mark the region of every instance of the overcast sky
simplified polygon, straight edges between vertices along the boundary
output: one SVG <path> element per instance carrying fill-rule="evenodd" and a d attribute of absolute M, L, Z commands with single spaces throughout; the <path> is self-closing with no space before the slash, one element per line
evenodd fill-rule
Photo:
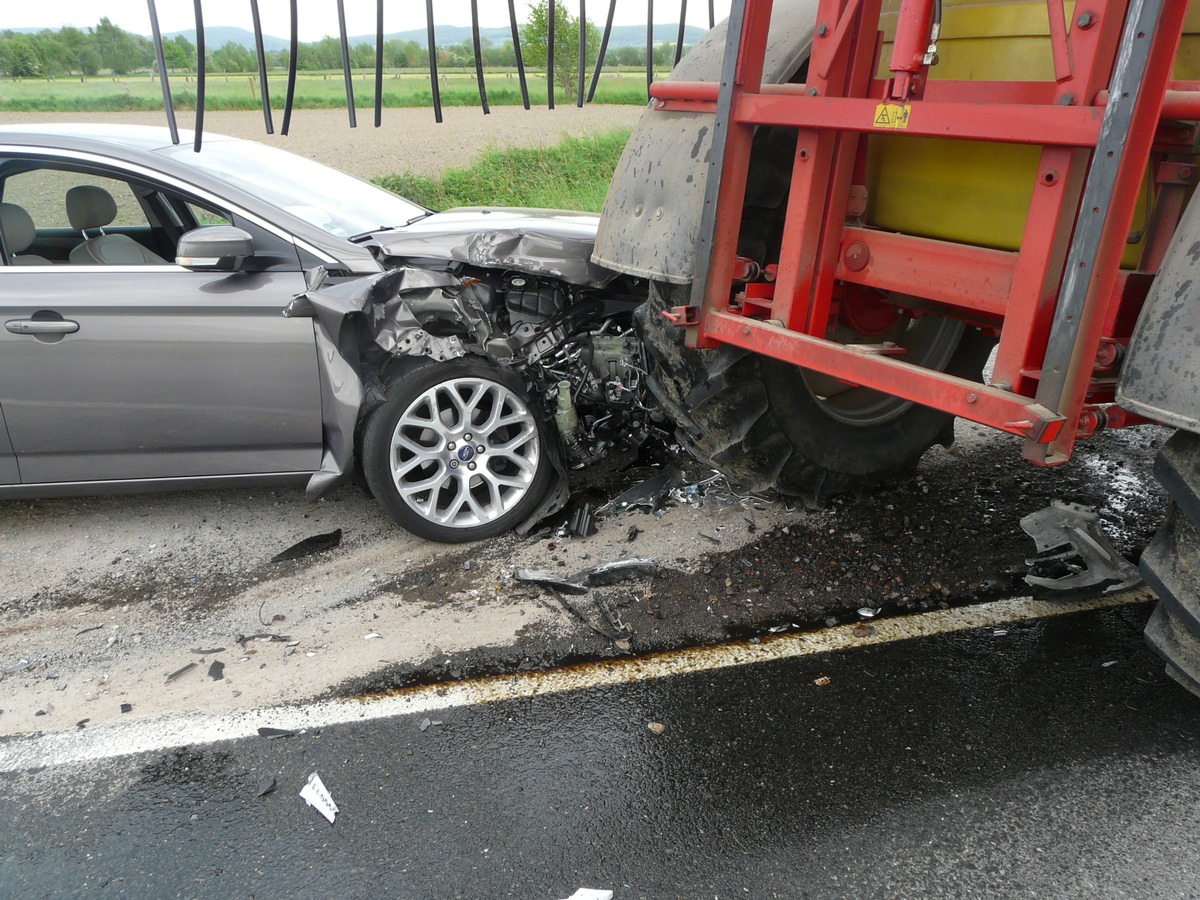
<path fill-rule="evenodd" d="M 151 31 L 146 0 L 51 0 L 47 3 L 0 0 L 0 30 L 7 28 L 76 26 L 82 29 L 94 26 L 103 15 L 127 31 L 148 35 Z M 303 42 L 337 34 L 336 0 L 299 0 L 299 36 Z M 204 21 L 207 26 L 225 25 L 252 29 L 249 0 L 203 0 Z M 425 27 L 425 3 L 420 0 L 385 0 L 385 31 L 392 32 Z M 156 0 L 161 30 L 171 32 L 194 28 L 193 3 L 189 0 Z M 289 27 L 289 0 L 258 0 L 264 33 L 286 39 Z M 376 0 L 345 0 L 348 33 L 354 35 L 374 33 Z M 467 26 L 470 22 L 470 0 L 435 0 L 435 23 Z M 482 27 L 508 26 L 507 0 L 477 0 Z M 647 0 L 617 0 L 615 24 L 645 24 Z M 654 18 L 658 23 L 678 22 L 680 4 L 671 0 L 656 0 Z M 708 27 L 708 0 L 694 0 L 687 4 L 687 24 Z M 587 17 L 602 29 L 608 8 L 608 0 L 592 0 L 587 5 Z M 728 13 L 730 0 L 714 0 L 718 21 Z M 515 0 L 519 21 L 524 19 L 529 0 Z M 579 0 L 565 0 L 565 6 L 577 15 Z"/>

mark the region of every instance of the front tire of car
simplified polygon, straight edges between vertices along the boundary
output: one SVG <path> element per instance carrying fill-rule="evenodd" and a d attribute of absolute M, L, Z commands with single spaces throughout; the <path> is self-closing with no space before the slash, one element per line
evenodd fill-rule
<path fill-rule="evenodd" d="M 549 487 L 553 469 L 546 447 L 546 425 L 516 376 L 479 360 L 462 358 L 440 362 L 429 359 L 406 360 L 388 381 L 386 402 L 370 414 L 363 433 L 362 460 L 364 475 L 374 497 L 401 527 L 417 536 L 444 543 L 460 543 L 491 537 L 513 528 L 531 514 Z"/>

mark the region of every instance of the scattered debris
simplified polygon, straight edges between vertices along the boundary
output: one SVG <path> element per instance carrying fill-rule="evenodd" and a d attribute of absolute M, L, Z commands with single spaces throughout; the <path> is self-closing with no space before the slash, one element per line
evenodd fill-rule
<path fill-rule="evenodd" d="M 652 559 L 635 558 L 603 563 L 576 574 L 571 580 L 575 582 L 583 581 L 590 587 L 616 584 L 636 577 L 657 574 L 659 567 L 657 561 Z"/>
<path fill-rule="evenodd" d="M 610 890 L 600 889 L 581 888 L 565 900 L 613 900 L 614 892 Z"/>
<path fill-rule="evenodd" d="M 76 724 L 76 729 L 81 729 L 85 728 L 90 721 L 90 717 L 79 720 Z"/>
<path fill-rule="evenodd" d="M 208 677 L 214 681 L 221 681 L 224 677 L 224 670 L 225 666 L 223 662 L 219 661 L 213 661 L 208 670 Z"/>
<path fill-rule="evenodd" d="M 664 724 L 654 721 L 647 723 L 648 730 L 657 735 L 661 735 L 665 732 L 666 728 Z"/>
<path fill-rule="evenodd" d="M 26 659 L 22 659 L 12 666 L 0 669 L 0 674 L 13 674 L 29 668 L 30 662 Z"/>
<path fill-rule="evenodd" d="M 638 535 L 644 531 L 636 525 L 630 525 L 628 531 L 627 542 L 631 543 L 637 539 Z"/>
<path fill-rule="evenodd" d="M 276 739 L 292 737 L 304 733 L 299 730 L 287 729 L 264 726 L 258 728 L 258 734 L 263 737 L 270 739 Z"/>
<path fill-rule="evenodd" d="M 239 636 L 234 640 L 244 648 L 246 644 L 251 641 L 276 642 L 289 642 L 293 639 L 289 636 L 270 633 L 257 633 L 251 635 Z"/>
<path fill-rule="evenodd" d="M 124 714 L 132 712 L 133 708 L 132 703 L 120 703 L 120 713 Z"/>
<path fill-rule="evenodd" d="M 100 624 L 86 627 L 76 632 L 76 637 L 77 637 L 90 632 L 102 629 L 104 625 Z"/>
<path fill-rule="evenodd" d="M 321 780 L 318 773 L 314 772 L 309 777 L 304 788 L 300 792 L 299 796 L 310 806 L 316 810 L 332 824 L 339 809 Z"/>
<path fill-rule="evenodd" d="M 569 594 L 580 595 L 588 593 L 588 587 L 573 580 L 562 578 L 551 570 L 522 568 L 516 571 L 515 577 L 519 582 L 538 584 L 553 590 Z"/>
<path fill-rule="evenodd" d="M 1042 597 L 1070 592 L 1090 591 L 1099 586 L 1105 594 L 1134 587 L 1142 582 L 1137 568 L 1121 556 L 1101 529 L 1100 517 L 1093 508 L 1054 499 L 1049 507 L 1027 515 L 1020 520 L 1021 528 L 1033 538 L 1040 554 L 1057 549 L 1061 552 L 1026 560 L 1036 570 L 1025 576 L 1025 581 L 1034 589 L 1034 595 Z M 1049 567 L 1056 567 L 1062 574 L 1052 577 L 1036 574 L 1037 568 L 1052 572 Z"/>
<path fill-rule="evenodd" d="M 69 683 L 65 680 L 61 680 L 56 686 L 56 690 L 60 692 L 65 691 Z"/>
<path fill-rule="evenodd" d="M 342 529 L 338 528 L 331 532 L 312 536 L 297 542 L 272 558 L 269 562 L 274 563 L 302 558 L 337 547 L 340 543 L 342 538 Z"/>
<path fill-rule="evenodd" d="M 209 655 L 224 652 L 226 648 L 222 647 L 217 648 L 193 648 L 191 652 L 198 655 Z"/>
<path fill-rule="evenodd" d="M 270 777 L 260 782 L 257 790 L 256 797 L 263 797 L 271 793 L 276 789 L 277 785 L 276 779 L 274 777 Z"/>
<path fill-rule="evenodd" d="M 716 537 L 703 532 L 698 532 L 699 536 L 704 539 L 716 545 L 720 545 L 722 543 L 720 539 Z"/>
<path fill-rule="evenodd" d="M 869 619 L 876 617 L 880 612 L 879 608 L 865 607 L 857 609 L 857 613 L 864 618 Z"/>
<path fill-rule="evenodd" d="M 676 473 L 675 470 L 668 470 L 632 486 L 624 491 L 606 505 L 605 509 L 625 510 L 637 507 L 643 507 L 653 510 L 658 509 L 669 493 L 672 481 Z"/>
<path fill-rule="evenodd" d="M 1117 660 L 1111 660 L 1101 663 L 1102 667 L 1107 668 L 1113 666 L 1117 664 Z"/>
<path fill-rule="evenodd" d="M 376 632 L 370 632 L 364 636 L 364 640 L 378 639 L 382 638 L 380 634 Z"/>
<path fill-rule="evenodd" d="M 422 733 L 432 726 L 439 726 L 443 725 L 443 720 L 432 720 L 427 717 L 421 721 L 418 727 Z"/>
<path fill-rule="evenodd" d="M 813 680 L 814 685 L 821 687 L 828 686 L 831 682 L 831 678 L 828 676 L 821 676 Z"/>
<path fill-rule="evenodd" d="M 264 620 L 262 616 L 262 612 L 265 607 L 267 601 L 263 599 L 258 612 L 258 617 L 261 625 L 265 626 L 286 620 L 286 616 L 282 614 L 276 614 L 272 616 L 270 621 Z"/>
<path fill-rule="evenodd" d="M 197 667 L 198 663 L 194 661 L 185 665 L 179 669 L 171 673 L 166 676 L 166 681 L 170 682 L 174 681 L 191 670 Z"/>
<path fill-rule="evenodd" d="M 576 507 L 570 514 L 565 525 L 566 530 L 569 534 L 581 537 L 589 537 L 596 534 L 595 514 L 592 509 L 590 504 L 585 502 Z"/>

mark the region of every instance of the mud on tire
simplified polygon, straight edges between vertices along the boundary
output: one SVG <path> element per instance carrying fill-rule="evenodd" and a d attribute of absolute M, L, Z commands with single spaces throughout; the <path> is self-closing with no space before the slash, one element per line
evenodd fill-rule
<path fill-rule="evenodd" d="M 649 299 L 638 312 L 638 324 L 647 352 L 651 389 L 677 426 L 677 437 L 694 456 L 713 465 L 745 489 L 758 491 L 774 489 L 815 509 L 836 494 L 866 492 L 885 480 L 911 472 L 925 451 L 936 442 L 948 446 L 953 442 L 953 415 L 912 404 L 887 421 L 862 425 L 850 424 L 830 416 L 806 384 L 802 369 L 728 345 L 708 351 L 685 348 L 683 330 L 663 319 L 663 310 L 689 302 L 690 286 L 653 283 Z M 992 342 L 970 328 L 964 330 L 944 371 L 965 377 L 978 378 Z"/>

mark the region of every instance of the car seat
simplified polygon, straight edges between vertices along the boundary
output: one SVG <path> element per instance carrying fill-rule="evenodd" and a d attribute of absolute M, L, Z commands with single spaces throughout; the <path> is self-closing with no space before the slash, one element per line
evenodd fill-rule
<path fill-rule="evenodd" d="M 12 265 L 52 265 L 50 260 L 35 254 L 24 254 L 23 251 L 33 244 L 36 238 L 36 227 L 28 212 L 23 207 L 10 203 L 0 203 L 0 230 L 3 234 Z"/>
<path fill-rule="evenodd" d="M 86 240 L 71 250 L 70 263 L 78 265 L 164 265 L 168 262 L 125 234 L 106 234 L 102 230 L 116 218 L 117 208 L 114 198 L 106 189 L 92 185 L 81 185 L 70 188 L 66 195 L 67 216 L 72 227 L 82 233 Z M 91 228 L 100 233 L 92 237 L 86 233 Z"/>

